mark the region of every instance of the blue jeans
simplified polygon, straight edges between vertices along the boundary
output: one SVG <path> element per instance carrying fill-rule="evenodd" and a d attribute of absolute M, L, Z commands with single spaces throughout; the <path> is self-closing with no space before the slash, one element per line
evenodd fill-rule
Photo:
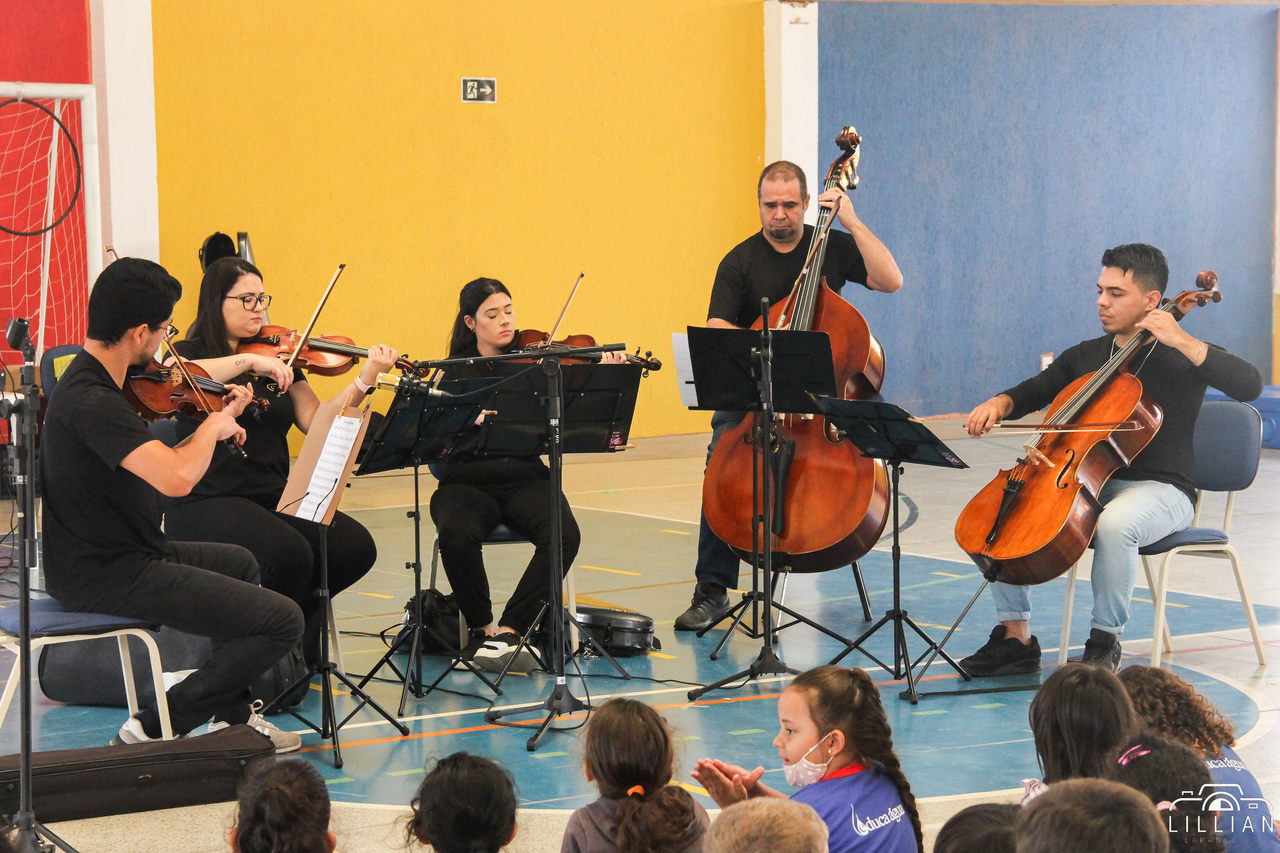
<path fill-rule="evenodd" d="M 1193 507 L 1187 495 L 1176 486 L 1154 481 L 1127 481 L 1113 478 L 1105 484 L 1099 496 L 1103 508 L 1092 542 L 1094 553 L 1091 575 L 1093 602 L 1091 627 L 1118 635 L 1122 633 L 1128 618 L 1128 607 L 1140 567 L 1139 547 L 1156 541 L 1189 525 L 1193 516 Z M 991 586 L 999 621 L 1028 621 L 1031 613 L 1029 586 L 998 583 Z"/>

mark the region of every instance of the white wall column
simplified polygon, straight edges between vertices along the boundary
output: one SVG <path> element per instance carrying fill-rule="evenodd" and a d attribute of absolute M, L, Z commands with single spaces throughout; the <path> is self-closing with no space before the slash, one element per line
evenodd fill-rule
<path fill-rule="evenodd" d="M 159 259 L 158 175 L 154 93 L 153 38 L 150 0 L 91 0 L 92 53 L 93 79 L 97 93 L 100 152 L 104 245 L 113 246 L 119 256 L 132 256 L 155 260 Z"/>
<path fill-rule="evenodd" d="M 764 0 L 764 61 L 766 104 L 765 164 L 781 159 L 793 161 L 803 169 L 808 180 L 811 196 L 815 196 L 823 174 L 819 169 L 818 108 L 818 3 L 792 0 Z M 806 214 L 806 222 L 814 222 L 816 205 L 811 205 Z"/>

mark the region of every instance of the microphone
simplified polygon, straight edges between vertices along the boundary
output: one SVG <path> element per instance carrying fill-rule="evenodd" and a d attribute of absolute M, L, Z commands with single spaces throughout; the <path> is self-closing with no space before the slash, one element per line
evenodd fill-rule
<path fill-rule="evenodd" d="M 425 380 L 408 375 L 398 376 L 393 374 L 381 373 L 377 376 L 375 387 L 402 392 L 410 395 L 427 396 L 439 398 L 452 398 L 458 395 L 440 390 Z"/>

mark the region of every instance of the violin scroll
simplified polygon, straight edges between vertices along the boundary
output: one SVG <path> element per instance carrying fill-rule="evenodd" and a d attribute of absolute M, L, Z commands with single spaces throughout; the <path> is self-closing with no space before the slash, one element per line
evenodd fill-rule
<path fill-rule="evenodd" d="M 856 171 L 860 160 L 860 150 L 861 138 L 853 126 L 845 126 L 836 140 L 836 144 L 846 153 L 832 162 L 826 177 L 827 187 L 831 187 L 833 182 L 844 190 L 856 189 L 860 179 Z"/>
<path fill-rule="evenodd" d="M 1185 291 L 1170 300 L 1166 308 L 1177 320 L 1181 321 L 1188 311 L 1195 307 L 1203 307 L 1210 302 L 1220 302 L 1222 298 L 1217 274 L 1211 270 L 1201 270 L 1196 279 L 1197 289 Z"/>

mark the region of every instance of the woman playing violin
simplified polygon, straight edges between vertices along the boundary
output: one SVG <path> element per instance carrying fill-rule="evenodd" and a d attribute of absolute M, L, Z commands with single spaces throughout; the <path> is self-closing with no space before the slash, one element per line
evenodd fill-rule
<path fill-rule="evenodd" d="M 220 453 L 190 495 L 175 502 L 166 515 L 166 530 L 176 539 L 236 543 L 250 549 L 260 565 L 263 586 L 281 593 L 298 603 L 307 619 L 302 649 L 309 664 L 319 653 L 319 638 L 324 616 L 314 593 L 319 581 L 318 557 L 312 543 L 315 526 L 275 511 L 289 472 L 288 430 L 294 425 L 306 433 L 321 402 L 301 370 L 290 370 L 279 358 L 258 354 L 236 354 L 240 343 L 253 338 L 262 326 L 271 297 L 264 292 L 261 272 L 252 264 L 237 257 L 219 259 L 207 267 L 201 285 L 196 319 L 186 339 L 174 345 L 180 356 L 194 360 L 218 382 L 251 382 L 255 395 L 272 401 L 266 412 L 243 414 L 238 421 L 244 429 L 247 460 Z M 327 529 L 329 588 L 334 595 L 352 585 L 371 569 L 377 557 L 376 545 L 366 528 L 340 511 Z M 388 370 L 396 359 L 396 352 L 383 344 L 371 347 L 358 376 L 337 395 L 352 405 L 361 402 L 380 371 Z M 179 418 L 179 435 L 184 436 L 196 428 L 194 420 Z"/>
<path fill-rule="evenodd" d="M 519 638 L 531 625 L 545 599 L 550 556 L 550 526 L 552 509 L 547 499 L 549 470 L 538 456 L 475 456 L 465 444 L 439 473 L 439 485 L 430 502 L 430 512 L 437 529 L 441 560 L 462 614 L 472 633 L 465 653 L 486 670 L 499 672 L 510 662 L 512 671 L 527 671 L 534 664 L 531 656 L 517 646 Z M 449 346 L 449 357 L 491 356 L 514 350 L 517 336 L 512 298 L 507 288 L 496 279 L 478 278 L 463 286 Z M 495 622 L 481 547 L 483 539 L 502 522 L 530 540 L 536 549 L 499 619 Z M 563 493 L 560 497 L 563 565 L 567 572 L 581 543 L 579 529 Z M 493 363 L 453 366 L 446 371 L 450 378 L 493 376 Z M 624 360 L 620 352 L 603 353 L 601 362 L 617 363 Z"/>

